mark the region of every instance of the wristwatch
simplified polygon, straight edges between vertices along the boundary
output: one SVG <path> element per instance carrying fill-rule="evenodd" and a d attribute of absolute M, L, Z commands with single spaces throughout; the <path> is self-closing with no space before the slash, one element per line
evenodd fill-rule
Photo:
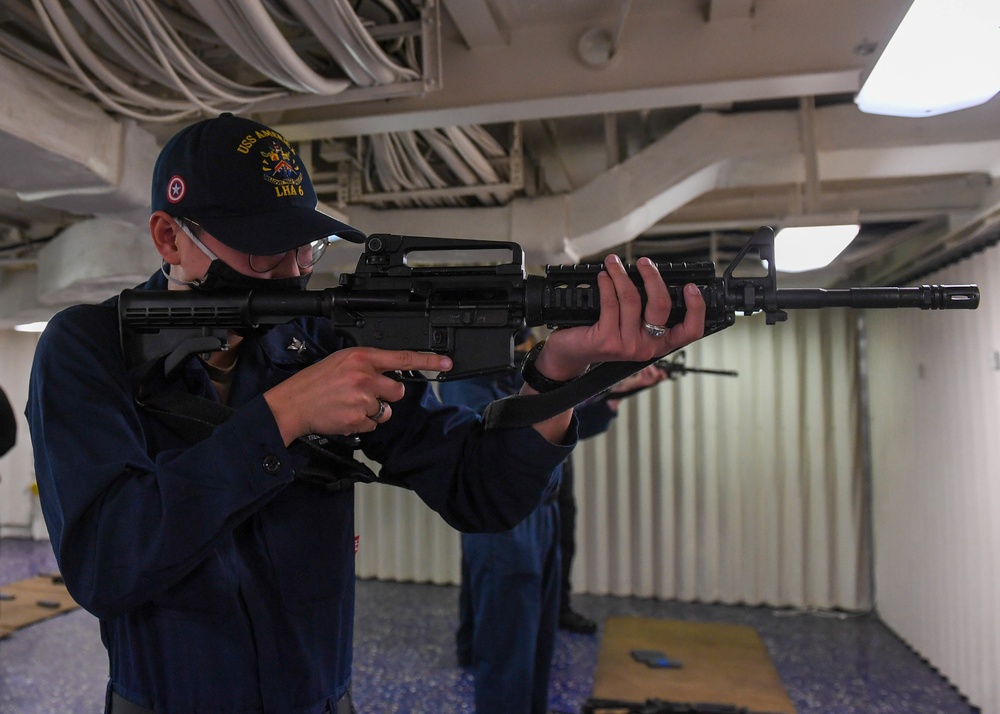
<path fill-rule="evenodd" d="M 567 384 L 573 380 L 560 381 L 551 379 L 540 373 L 535 365 L 538 356 L 544 346 L 545 342 L 544 339 L 535 345 L 528 353 L 523 360 L 521 366 L 521 375 L 525 383 L 539 393 L 545 393 L 557 389 Z"/>

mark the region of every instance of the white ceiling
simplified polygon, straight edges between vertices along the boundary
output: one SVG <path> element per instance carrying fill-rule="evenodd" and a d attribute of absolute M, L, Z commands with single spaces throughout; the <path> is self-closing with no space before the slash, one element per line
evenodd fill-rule
<path fill-rule="evenodd" d="M 356 4 L 383 48 L 403 65 L 402 42 L 386 40 L 387 34 L 418 33 L 416 73 L 375 85 L 347 79 L 344 93 L 329 89 L 343 78 L 313 23 L 299 27 L 280 19 L 302 4 L 321 8 L 322 18 L 335 17 L 338 0 L 178 0 L 154 3 L 202 61 L 222 75 L 269 95 L 242 110 L 298 141 L 324 202 L 364 231 L 513 240 L 524 246 L 530 263 L 578 262 L 613 251 L 670 260 L 728 260 L 754 228 L 822 216 L 859 215 L 864 227 L 855 245 L 827 270 L 782 279 L 782 285 L 884 284 L 909 281 L 1000 236 L 1000 98 L 977 108 L 926 119 L 876 117 L 858 112 L 851 99 L 909 5 L 909 0 L 443 0 L 398 2 L 399 9 L 421 13 L 393 23 L 373 0 Z M 77 300 L 101 300 L 157 266 L 145 236 L 149 175 L 160 142 L 181 126 L 210 112 L 165 120 L 163 105 L 192 106 L 177 89 L 164 89 L 114 54 L 113 43 L 85 15 L 94 0 L 4 0 L 0 5 L 0 152 L 6 158 L 0 192 L 0 325 Z M 505 152 L 490 161 L 497 175 L 451 170 L 445 157 L 423 142 L 421 151 L 445 182 L 406 195 L 380 163 L 371 187 L 362 171 L 377 133 L 430 142 L 432 130 L 469 125 L 485 128 Z M 230 5 L 278 17 L 289 46 L 310 59 L 312 69 L 288 71 L 322 75 L 320 91 L 290 88 L 287 79 L 272 76 L 277 54 L 255 63 L 217 37 L 230 37 L 213 17 Z M 114 79 L 85 87 L 53 43 L 35 7 L 62 9 L 84 46 L 71 56 L 92 52 L 113 67 Z M 350 270 L 359 248 L 344 244 L 327 269 Z M 155 102 L 114 100 L 114 80 Z M 236 105 L 198 98 L 214 112 Z M 115 0 L 112 7 L 145 6 L 149 1 Z"/>

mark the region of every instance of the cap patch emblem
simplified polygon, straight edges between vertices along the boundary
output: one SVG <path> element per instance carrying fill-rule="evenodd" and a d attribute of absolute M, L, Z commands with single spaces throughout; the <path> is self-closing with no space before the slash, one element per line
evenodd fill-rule
<path fill-rule="evenodd" d="M 167 185 L 167 200 L 171 203 L 176 204 L 182 200 L 186 192 L 186 185 L 183 179 L 179 176 L 175 175 L 169 181 Z"/>
<path fill-rule="evenodd" d="M 277 197 L 288 196 L 304 196 L 304 191 L 301 186 L 303 178 L 301 169 L 297 162 L 294 152 L 281 142 L 272 139 L 268 141 L 266 150 L 260 152 L 263 158 L 262 167 L 264 179 L 273 184 Z"/>

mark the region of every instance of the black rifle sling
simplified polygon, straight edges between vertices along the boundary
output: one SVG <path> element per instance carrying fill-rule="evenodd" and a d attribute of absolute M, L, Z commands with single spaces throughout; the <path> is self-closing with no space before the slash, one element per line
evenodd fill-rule
<path fill-rule="evenodd" d="M 175 434 L 189 444 L 195 444 L 211 435 L 216 427 L 224 422 L 234 413 L 233 409 L 218 402 L 191 394 L 180 388 L 154 392 L 149 389 L 149 378 L 154 374 L 163 372 L 165 357 L 159 357 L 137 367 L 130 375 L 137 405 L 156 418 Z M 338 490 L 358 482 L 372 483 L 379 480 L 377 475 L 366 465 L 353 458 L 350 447 L 324 436 L 310 434 L 295 440 L 305 447 L 308 456 L 306 466 L 295 469 L 295 478 L 319 485 L 328 490 Z"/>
<path fill-rule="evenodd" d="M 518 428 L 532 425 L 568 410 L 607 390 L 618 382 L 661 358 L 657 357 L 645 362 L 609 362 L 598 365 L 579 377 L 556 389 L 540 394 L 524 396 L 515 395 L 495 401 L 488 405 L 483 415 L 484 426 L 488 430 L 498 428 Z"/>

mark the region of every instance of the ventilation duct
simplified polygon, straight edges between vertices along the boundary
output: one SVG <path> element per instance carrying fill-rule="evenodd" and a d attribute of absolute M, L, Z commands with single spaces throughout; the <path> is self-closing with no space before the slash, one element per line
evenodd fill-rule
<path fill-rule="evenodd" d="M 80 222 L 62 232 L 40 251 L 38 266 L 38 298 L 41 303 L 51 305 L 100 302 L 125 289 L 146 281 L 159 265 L 159 260 L 147 234 L 134 226 L 115 220 L 98 218 Z"/>

